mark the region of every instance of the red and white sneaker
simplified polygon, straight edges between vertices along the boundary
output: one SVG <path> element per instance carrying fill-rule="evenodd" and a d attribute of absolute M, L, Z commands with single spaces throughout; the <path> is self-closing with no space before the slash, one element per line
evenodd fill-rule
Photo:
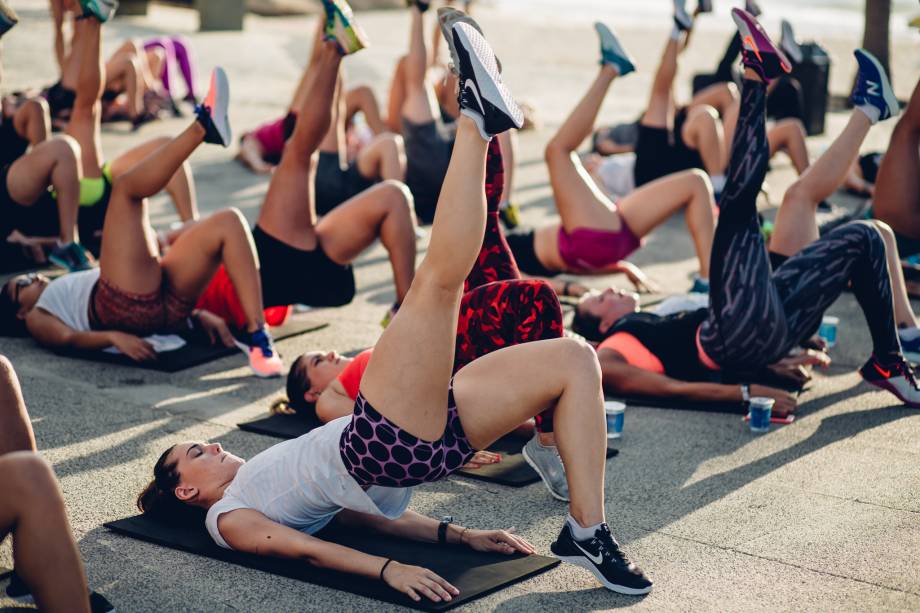
<path fill-rule="evenodd" d="M 920 408 L 920 390 L 910 365 L 901 357 L 896 358 L 890 363 L 884 363 L 873 355 L 859 371 L 863 379 L 868 383 L 885 390 L 893 394 L 906 405 L 913 408 Z"/>
<path fill-rule="evenodd" d="M 267 330 L 263 327 L 255 332 L 251 333 L 248 342 L 236 341 L 236 345 L 248 356 L 250 366 L 257 377 L 268 378 L 280 377 L 283 372 L 283 362 L 274 347 L 272 339 Z"/>

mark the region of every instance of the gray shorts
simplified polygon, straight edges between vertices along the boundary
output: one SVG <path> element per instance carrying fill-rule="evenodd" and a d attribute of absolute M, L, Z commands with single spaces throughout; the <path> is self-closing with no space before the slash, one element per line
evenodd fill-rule
<path fill-rule="evenodd" d="M 455 124 L 446 124 L 439 119 L 420 124 L 402 118 L 402 126 L 407 162 L 406 183 L 414 197 L 416 213 L 420 223 L 431 223 L 440 192 L 450 160 L 455 138 Z"/>
<path fill-rule="evenodd" d="M 356 161 L 352 161 L 344 171 L 340 166 L 338 153 L 320 151 L 314 183 L 315 187 L 316 211 L 317 215 L 325 215 L 339 205 L 367 189 L 376 183 L 376 179 L 370 179 L 362 176 L 358 169 Z"/>

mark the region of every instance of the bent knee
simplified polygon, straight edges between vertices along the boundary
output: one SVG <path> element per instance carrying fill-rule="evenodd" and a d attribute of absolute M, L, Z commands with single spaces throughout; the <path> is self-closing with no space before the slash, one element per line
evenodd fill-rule
<path fill-rule="evenodd" d="M 893 244 L 897 240 L 894 232 L 890 225 L 885 222 L 878 219 L 873 219 L 871 222 L 882 237 L 886 243 Z"/>
<path fill-rule="evenodd" d="M 411 191 L 405 183 L 395 179 L 387 179 L 378 184 L 380 192 L 381 199 L 390 211 L 400 213 L 404 212 L 408 214 L 414 212 L 414 200 Z"/>
<path fill-rule="evenodd" d="M 565 337 L 552 341 L 558 344 L 558 357 L 561 364 L 565 364 L 575 375 L 586 377 L 592 376 L 600 382 L 601 373 L 596 351 L 585 340 Z"/>
<path fill-rule="evenodd" d="M 38 147 L 42 147 L 52 154 L 56 160 L 76 163 L 79 159 L 82 152 L 80 144 L 76 139 L 69 135 L 59 135 L 52 139 L 44 142 Z"/>
<path fill-rule="evenodd" d="M 5 355 L 0 355 L 0 382 L 7 383 L 16 379 L 15 370 L 10 360 Z"/>
<path fill-rule="evenodd" d="M 26 114 L 31 118 L 36 118 L 40 119 L 50 114 L 50 108 L 47 102 L 44 98 L 36 98 L 25 101 L 20 108 L 20 112 Z"/>
<path fill-rule="evenodd" d="M 784 194 L 782 205 L 783 207 L 802 206 L 812 207 L 817 204 L 800 178 L 791 184 Z"/>
<path fill-rule="evenodd" d="M 725 82 L 725 88 L 729 96 L 734 100 L 740 99 L 740 90 L 737 85 L 733 82 Z"/>
<path fill-rule="evenodd" d="M 228 207 L 212 214 L 211 218 L 215 220 L 213 223 L 222 225 L 231 230 L 235 230 L 246 227 L 247 223 L 244 215 L 237 207 Z"/>
<path fill-rule="evenodd" d="M 11 499 L 30 499 L 47 496 L 48 492 L 57 489 L 56 480 L 50 464 L 36 452 L 28 451 L 18 451 L 6 454 L 0 458 L 0 480 L 3 484 L 4 493 L 9 495 Z"/>

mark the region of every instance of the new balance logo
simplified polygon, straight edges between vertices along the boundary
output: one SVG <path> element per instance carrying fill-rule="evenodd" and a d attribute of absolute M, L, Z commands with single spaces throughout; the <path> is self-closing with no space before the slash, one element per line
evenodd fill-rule
<path fill-rule="evenodd" d="M 868 81 L 866 81 L 868 95 L 873 96 L 881 96 L 880 85 L 878 82 Z"/>

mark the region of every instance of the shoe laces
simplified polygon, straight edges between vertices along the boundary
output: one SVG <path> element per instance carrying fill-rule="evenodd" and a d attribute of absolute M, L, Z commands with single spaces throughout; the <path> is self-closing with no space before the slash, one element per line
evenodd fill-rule
<path fill-rule="evenodd" d="M 609 560 L 622 565 L 627 568 L 632 564 L 626 553 L 621 550 L 618 543 L 612 535 L 607 524 L 603 522 L 596 532 L 592 540 L 592 544 L 598 549 L 604 559 Z"/>
<path fill-rule="evenodd" d="M 900 374 L 905 377 L 914 390 L 920 391 L 920 387 L 917 381 L 916 376 L 911 366 L 902 357 L 897 361 L 896 366 Z"/>
<path fill-rule="evenodd" d="M 273 347 L 271 339 L 263 327 L 257 331 L 252 333 L 250 339 L 250 346 L 257 347 L 261 350 L 263 357 L 268 358 L 273 357 L 274 353 Z"/>

